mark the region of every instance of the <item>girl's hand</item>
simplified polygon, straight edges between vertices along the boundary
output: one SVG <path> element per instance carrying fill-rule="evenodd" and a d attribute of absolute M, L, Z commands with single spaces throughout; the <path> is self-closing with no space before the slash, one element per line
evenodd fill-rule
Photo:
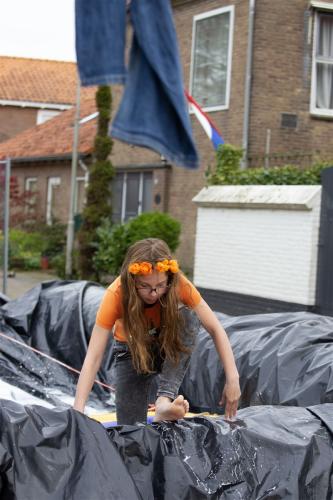
<path fill-rule="evenodd" d="M 224 414 L 226 420 L 232 420 L 236 415 L 237 411 L 238 403 L 241 393 L 238 379 L 234 381 L 227 381 L 225 385 L 219 405 L 225 405 L 225 416 Z"/>

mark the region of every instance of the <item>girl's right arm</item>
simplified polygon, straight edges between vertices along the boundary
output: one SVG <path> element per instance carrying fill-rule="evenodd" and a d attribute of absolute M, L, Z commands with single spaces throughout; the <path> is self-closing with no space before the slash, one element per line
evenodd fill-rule
<path fill-rule="evenodd" d="M 86 402 L 94 382 L 97 373 L 100 367 L 109 337 L 110 331 L 95 324 L 92 333 L 87 352 L 78 381 L 73 408 L 83 413 Z"/>

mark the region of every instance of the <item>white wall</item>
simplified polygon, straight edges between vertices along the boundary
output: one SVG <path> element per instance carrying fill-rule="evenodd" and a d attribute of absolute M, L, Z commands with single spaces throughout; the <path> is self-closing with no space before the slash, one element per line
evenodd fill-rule
<path fill-rule="evenodd" d="M 321 186 L 214 186 L 202 190 L 194 199 L 198 206 L 194 275 L 194 283 L 201 287 L 308 305 L 315 304 L 315 295 L 321 190 Z"/>

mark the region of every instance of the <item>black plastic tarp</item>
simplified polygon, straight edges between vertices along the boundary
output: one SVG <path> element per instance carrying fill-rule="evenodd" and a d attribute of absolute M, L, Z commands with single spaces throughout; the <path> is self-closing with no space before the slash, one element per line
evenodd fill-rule
<path fill-rule="evenodd" d="M 333 318 L 321 316 L 305 312 L 230 317 L 217 313 L 230 338 L 240 375 L 242 394 L 241 406 L 275 404 L 306 406 L 333 401 Z M 19 299 L 11 301 L 0 307 L 0 331 L 21 340 L 77 369 L 81 369 L 98 306 L 104 292 L 102 287 L 93 283 L 77 281 L 73 282 L 48 282 L 34 288 Z M 74 396 L 77 376 L 47 360 L 43 360 L 38 354 L 28 352 L 22 348 L 0 338 L 0 379 L 13 385 L 50 399 L 52 389 Z M 217 406 L 224 382 L 224 374 L 211 338 L 205 331 L 200 329 L 197 348 L 192 355 L 190 366 L 181 388 L 183 393 L 189 400 L 193 410 L 217 412 L 222 411 Z M 112 371 L 111 339 L 99 373 L 99 381 L 113 384 Z M 95 384 L 90 403 L 98 401 L 112 406 L 109 392 Z"/>
<path fill-rule="evenodd" d="M 253 405 L 282 405 L 305 406 L 323 403 L 333 403 L 333 318 L 305 312 L 289 313 L 263 314 L 235 317 L 228 317 L 217 313 L 228 334 L 232 346 L 240 376 L 242 394 L 241 407 Z M 190 366 L 181 389 L 188 398 L 193 409 L 215 411 L 220 411 L 216 405 L 224 383 L 224 375 L 213 342 L 203 329 L 199 332 L 198 345 L 192 356 Z"/>
<path fill-rule="evenodd" d="M 139 426 L 114 427 L 107 430 L 100 424 L 71 409 L 78 375 L 27 347 L 32 347 L 79 370 L 84 359 L 95 317 L 104 289 L 93 283 L 78 281 L 74 282 L 48 282 L 36 287 L 20 298 L 6 303 L 0 307 L 0 346 L 0 498 L 5 500 L 82 499 L 92 500 L 117 499 L 171 500 L 232 499 L 298 499 L 333 500 L 333 318 L 306 313 L 286 313 L 232 317 L 217 313 L 229 336 L 239 370 L 242 393 L 241 409 L 235 422 L 225 422 L 222 417 L 197 417 L 176 422 Z M 192 410 L 218 411 L 217 405 L 224 382 L 224 375 L 210 336 L 202 328 L 181 390 L 190 402 Z M 87 406 L 96 412 L 114 410 L 113 393 L 95 384 Z M 114 382 L 111 338 L 99 374 L 100 380 L 109 384 Z M 23 346 L 12 341 L 24 342 Z"/>
<path fill-rule="evenodd" d="M 85 355 L 98 305 L 104 292 L 101 286 L 83 281 L 71 282 L 56 282 L 45 282 L 35 287 L 18 299 L 9 302 L 0 308 L 0 332 L 11 338 L 0 337 L 0 391 L 2 381 L 55 405 L 66 405 L 71 406 L 78 378 L 77 374 L 18 344 L 9 340 L 13 338 L 80 371 Z M 95 384 L 88 404 L 100 410 L 114 410 L 114 394 Z M 100 381 L 107 382 L 109 378 L 106 367 L 112 368 L 111 353 L 112 338 L 98 377 Z"/>
<path fill-rule="evenodd" d="M 237 421 L 229 424 L 221 418 L 196 417 L 172 423 L 161 423 L 144 426 L 126 426 L 105 430 L 102 425 L 73 410 L 52 410 L 36 406 L 22 406 L 14 402 L 1 400 L 0 405 L 0 496 L 2 500 L 64 500 L 102 500 L 106 499 L 179 500 L 223 499 L 227 500 L 290 499 L 332 500 L 333 490 L 333 437 L 328 424 L 332 420 L 333 404 L 320 405 L 321 418 L 315 415 L 318 407 L 308 409 L 293 407 L 252 407 L 240 410 Z"/>

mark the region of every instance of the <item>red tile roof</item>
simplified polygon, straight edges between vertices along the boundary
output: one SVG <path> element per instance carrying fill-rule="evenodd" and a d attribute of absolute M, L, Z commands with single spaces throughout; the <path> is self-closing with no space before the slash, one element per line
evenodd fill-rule
<path fill-rule="evenodd" d="M 45 158 L 57 156 L 69 155 L 72 153 L 74 130 L 75 108 L 66 111 L 44 123 L 30 128 L 8 140 L 0 143 L 0 158 L 9 157 L 13 159 L 32 158 Z M 79 133 L 79 145 L 78 149 L 80 154 L 88 154 L 92 152 L 97 126 L 97 119 L 95 118 L 81 125 Z M 90 115 L 96 111 L 95 96 L 81 99 L 81 110 L 80 115 L 81 119 Z"/>
<path fill-rule="evenodd" d="M 59 104 L 66 104 L 70 105 L 75 103 L 76 96 L 77 76 L 76 64 L 71 62 L 54 61 L 0 56 L 0 100 L 9 100 L 31 102 Z M 82 91 L 84 95 L 92 95 L 91 88 L 86 88 Z"/>

